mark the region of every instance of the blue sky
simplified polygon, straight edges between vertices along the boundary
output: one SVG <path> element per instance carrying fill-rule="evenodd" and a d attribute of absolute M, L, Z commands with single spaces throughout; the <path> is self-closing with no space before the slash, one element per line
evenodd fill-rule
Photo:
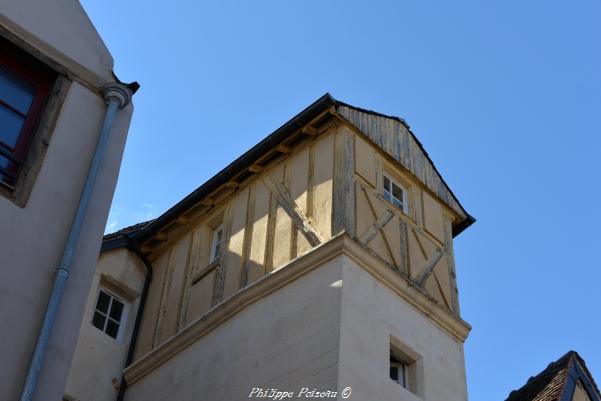
<path fill-rule="evenodd" d="M 465 207 L 479 220 L 455 240 L 462 317 L 474 327 L 465 345 L 469 398 L 473 401 L 504 400 L 509 393 L 571 348 L 582 354 L 594 376 L 601 382 L 601 242 L 600 183 L 601 117 L 601 3 L 596 0 L 566 2 L 553 0 L 457 1 L 453 2 L 302 0 L 130 2 L 86 0 L 82 2 L 115 58 L 115 70 L 122 81 L 139 81 L 143 88 L 134 97 L 136 107 L 109 222 L 109 231 L 152 217 L 156 217 L 325 92 L 354 105 L 405 118 Z"/>

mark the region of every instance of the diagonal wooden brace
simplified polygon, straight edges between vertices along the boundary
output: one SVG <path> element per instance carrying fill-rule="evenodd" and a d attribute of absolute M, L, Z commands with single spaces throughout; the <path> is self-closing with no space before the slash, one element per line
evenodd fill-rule
<path fill-rule="evenodd" d="M 378 219 L 373 225 L 369 227 L 369 229 L 364 232 L 359 239 L 359 242 L 364 245 L 367 245 L 377 234 L 381 230 L 387 225 L 394 216 L 394 213 L 387 209 Z"/>
<path fill-rule="evenodd" d="M 289 216 L 294 224 L 312 246 L 317 246 L 324 242 L 323 236 L 319 232 L 315 226 L 294 201 L 286 188 L 282 184 L 275 182 L 269 177 L 262 177 L 262 181 L 271 192 L 276 197 L 279 204 Z"/>
<path fill-rule="evenodd" d="M 420 271 L 414 280 L 417 285 L 422 286 L 424 285 L 426 281 L 432 273 L 436 265 L 441 258 L 444 252 L 439 247 L 425 264 Z"/>

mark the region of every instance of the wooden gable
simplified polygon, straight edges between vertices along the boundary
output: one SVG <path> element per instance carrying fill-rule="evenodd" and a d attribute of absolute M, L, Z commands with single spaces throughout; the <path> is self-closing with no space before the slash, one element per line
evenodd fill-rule
<path fill-rule="evenodd" d="M 336 111 L 356 128 L 369 138 L 374 143 L 383 150 L 412 174 L 433 193 L 464 220 L 470 217 L 459 203 L 439 173 L 431 160 L 419 142 L 403 121 L 395 117 L 390 117 L 349 106 L 339 102 Z"/>

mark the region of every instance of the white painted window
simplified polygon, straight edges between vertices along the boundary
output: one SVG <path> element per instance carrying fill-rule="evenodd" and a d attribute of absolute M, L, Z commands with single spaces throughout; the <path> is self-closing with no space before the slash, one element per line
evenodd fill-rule
<path fill-rule="evenodd" d="M 223 233 L 223 229 L 221 225 L 214 229 L 212 238 L 210 254 L 209 263 L 212 263 L 218 260 L 220 255 Z"/>
<path fill-rule="evenodd" d="M 384 198 L 394 205 L 402 209 L 406 214 L 407 210 L 407 197 L 405 188 L 386 174 L 384 174 L 383 179 L 383 192 Z"/>
<path fill-rule="evenodd" d="M 114 339 L 118 339 L 124 326 L 126 314 L 125 307 L 126 303 L 105 289 L 100 287 L 92 321 L 93 326 L 94 326 Z"/>
<path fill-rule="evenodd" d="M 404 388 L 409 389 L 408 376 L 409 365 L 401 360 L 392 353 L 390 355 L 390 378 L 398 384 Z"/>

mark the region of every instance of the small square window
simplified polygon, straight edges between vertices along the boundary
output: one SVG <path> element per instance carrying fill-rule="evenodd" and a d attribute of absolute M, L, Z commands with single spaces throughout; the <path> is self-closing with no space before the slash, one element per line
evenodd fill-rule
<path fill-rule="evenodd" d="M 120 329 L 123 325 L 124 311 L 125 303 L 104 289 L 102 287 L 99 292 L 93 317 L 92 321 L 92 325 L 105 333 L 111 337 L 117 339 Z"/>
<path fill-rule="evenodd" d="M 418 396 L 424 395 L 421 389 L 421 357 L 420 357 L 399 340 L 391 336 L 391 341 L 389 351 L 389 375 L 390 379 L 403 388 Z"/>
<path fill-rule="evenodd" d="M 223 229 L 221 225 L 216 228 L 213 231 L 211 246 L 210 254 L 209 263 L 212 263 L 218 260 L 220 255 L 223 233 Z"/>
<path fill-rule="evenodd" d="M 406 214 L 407 210 L 407 197 L 405 188 L 397 182 L 392 179 L 388 175 L 384 174 L 383 179 L 383 195 L 385 199 L 394 205 L 402 209 Z"/>

